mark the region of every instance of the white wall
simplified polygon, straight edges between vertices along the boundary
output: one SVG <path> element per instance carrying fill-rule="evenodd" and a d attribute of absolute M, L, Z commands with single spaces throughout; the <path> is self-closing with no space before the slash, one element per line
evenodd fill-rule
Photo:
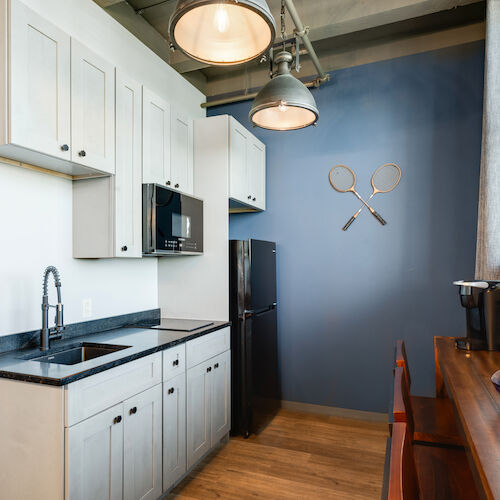
<path fill-rule="evenodd" d="M 62 290 L 66 323 L 82 321 L 82 298 L 92 298 L 92 319 L 158 307 L 158 267 L 156 259 L 72 260 L 72 186 L 71 181 L 0 163 L 0 335 L 41 328 L 41 318 L 42 272 L 47 265 L 57 265 L 62 275 Z M 90 0 L 24 0 L 27 5 L 143 84 L 195 118 L 206 116 L 200 105 L 206 98 L 157 56 Z"/>
<path fill-rule="evenodd" d="M 159 303 L 164 316 L 182 318 L 199 318 L 224 321 L 229 319 L 229 226 L 228 203 L 229 188 L 228 159 L 228 121 L 226 115 L 195 121 L 194 128 L 195 145 L 194 156 L 194 194 L 204 200 L 204 253 L 200 256 L 163 258 L 159 260 L 158 270 L 159 282 Z"/>

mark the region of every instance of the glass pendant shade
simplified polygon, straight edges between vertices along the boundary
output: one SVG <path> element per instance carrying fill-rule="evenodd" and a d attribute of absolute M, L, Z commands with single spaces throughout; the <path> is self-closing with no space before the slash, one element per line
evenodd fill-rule
<path fill-rule="evenodd" d="M 187 55 L 196 60 L 213 65 L 232 65 L 244 63 L 253 59 L 267 51 L 271 46 L 275 38 L 276 28 L 275 21 L 265 0 L 179 0 L 170 21 L 169 30 L 171 41 Z"/>
<path fill-rule="evenodd" d="M 290 73 L 290 65 L 293 59 L 290 53 L 283 51 L 276 56 L 275 62 L 278 66 L 277 75 L 264 86 L 256 96 L 249 114 L 250 121 L 256 126 L 267 129 L 282 131 L 299 129 L 315 124 L 319 117 L 319 113 L 313 96 L 307 87 Z"/>

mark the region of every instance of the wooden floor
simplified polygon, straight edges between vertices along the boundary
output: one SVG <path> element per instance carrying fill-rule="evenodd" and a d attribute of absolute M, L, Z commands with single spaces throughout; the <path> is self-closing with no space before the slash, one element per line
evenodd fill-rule
<path fill-rule="evenodd" d="M 225 445 L 216 450 L 167 496 L 168 500 L 253 499 L 351 499 L 379 499 L 381 493 L 387 431 L 387 424 L 360 421 L 328 416 L 300 413 L 282 410 L 259 436 L 252 435 L 249 439 L 233 438 Z"/>

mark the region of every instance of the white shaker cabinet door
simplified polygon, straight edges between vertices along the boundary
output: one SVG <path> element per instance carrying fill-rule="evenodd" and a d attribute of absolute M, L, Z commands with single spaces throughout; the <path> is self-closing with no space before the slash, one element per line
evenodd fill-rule
<path fill-rule="evenodd" d="M 169 103 L 155 94 L 145 87 L 143 87 L 143 183 L 154 183 L 171 186 L 170 148 L 171 112 Z"/>
<path fill-rule="evenodd" d="M 123 405 L 119 404 L 80 423 L 65 429 L 65 473 L 66 477 L 65 488 L 65 500 L 122 500 L 123 490 Z"/>
<path fill-rule="evenodd" d="M 162 494 L 162 385 L 159 384 L 129 399 L 123 403 L 124 409 L 124 453 L 123 457 L 124 469 L 124 483 L 123 500 L 156 500 Z"/>
<path fill-rule="evenodd" d="M 193 122 L 191 119 L 174 109 L 172 112 L 172 125 L 171 136 L 172 140 L 171 147 L 171 170 L 172 184 L 174 188 L 188 194 L 193 194 Z"/>
<path fill-rule="evenodd" d="M 186 374 L 182 373 L 163 384 L 163 491 L 165 491 L 173 485 L 186 472 Z"/>
<path fill-rule="evenodd" d="M 210 413 L 211 391 L 211 367 L 210 363 L 206 362 L 198 365 L 192 368 L 187 371 L 187 467 L 189 468 L 193 465 L 210 450 L 211 444 Z"/>
<path fill-rule="evenodd" d="M 70 81 L 71 72 L 70 37 L 65 33 L 17 1 L 9 2 L 11 10 L 10 37 L 10 136 L 7 140 L 14 144 L 70 161 L 71 122 Z"/>
<path fill-rule="evenodd" d="M 248 203 L 260 209 L 265 210 L 266 206 L 266 152 L 265 145 L 255 138 L 250 136 L 247 144 L 248 160 L 248 178 L 249 194 L 252 198 Z"/>
<path fill-rule="evenodd" d="M 115 255 L 121 257 L 142 257 L 142 251 L 142 129 L 142 98 L 140 85 L 117 70 L 116 75 L 116 163 L 115 186 Z"/>
<path fill-rule="evenodd" d="M 230 351 L 227 351 L 211 359 L 212 374 L 211 389 L 211 447 L 214 447 L 230 430 L 230 409 L 231 405 L 230 398 L 231 393 L 230 386 Z"/>
<path fill-rule="evenodd" d="M 115 74 L 114 67 L 76 40 L 71 39 L 71 78 L 72 130 L 72 161 L 111 174 L 115 173 L 115 84 L 114 80 Z"/>
<path fill-rule="evenodd" d="M 247 143 L 249 132 L 240 124 L 235 120 L 230 117 L 229 122 L 229 182 L 230 188 L 229 197 L 243 203 L 250 203 L 252 198 L 248 184 L 248 167 L 247 162 L 248 158 L 247 151 Z"/>

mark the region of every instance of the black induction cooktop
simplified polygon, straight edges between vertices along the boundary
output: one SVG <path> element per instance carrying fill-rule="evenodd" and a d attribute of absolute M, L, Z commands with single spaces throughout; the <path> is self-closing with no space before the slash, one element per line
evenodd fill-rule
<path fill-rule="evenodd" d="M 162 318 L 159 320 L 159 324 L 150 326 L 150 328 L 154 329 L 163 330 L 168 330 L 190 332 L 194 331 L 210 326 L 214 324 L 214 322 L 203 320 L 169 319 L 171 318 Z"/>

